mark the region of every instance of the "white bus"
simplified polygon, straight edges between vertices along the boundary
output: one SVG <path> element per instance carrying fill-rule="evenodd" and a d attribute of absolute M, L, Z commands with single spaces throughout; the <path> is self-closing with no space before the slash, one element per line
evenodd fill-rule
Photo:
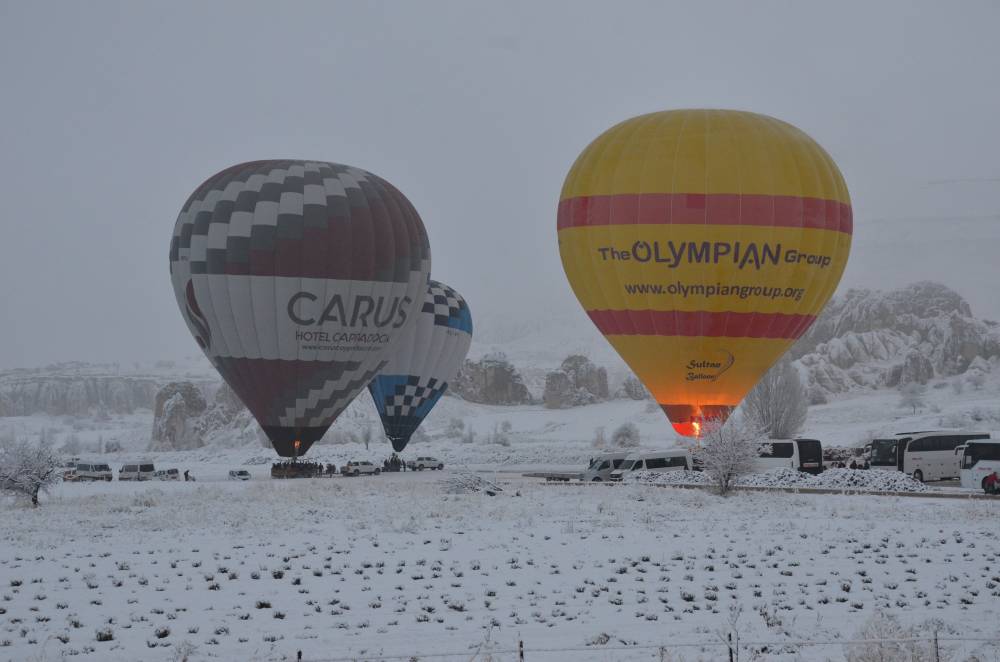
<path fill-rule="evenodd" d="M 870 465 L 872 469 L 902 471 L 920 482 L 958 477 L 959 471 L 955 449 L 971 440 L 988 439 L 989 433 L 961 431 L 920 431 L 922 432 L 900 433 L 884 439 L 872 439 Z"/>
<path fill-rule="evenodd" d="M 985 478 L 993 472 L 1000 472 L 1000 440 L 984 439 L 969 442 L 964 446 L 960 456 L 961 468 L 961 487 L 969 489 L 984 489 Z"/>
<path fill-rule="evenodd" d="M 819 474 L 824 470 L 821 441 L 814 439 L 796 439 L 792 440 L 769 440 L 770 452 L 761 453 L 755 464 L 755 469 L 762 472 L 778 468 L 788 468 L 813 474 Z"/>

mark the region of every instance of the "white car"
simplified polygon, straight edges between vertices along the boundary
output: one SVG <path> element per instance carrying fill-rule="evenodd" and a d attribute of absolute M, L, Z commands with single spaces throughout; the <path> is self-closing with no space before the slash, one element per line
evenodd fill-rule
<path fill-rule="evenodd" d="M 436 470 L 443 470 L 443 462 L 435 458 L 428 456 L 421 456 L 408 463 L 409 470 L 421 470 L 425 469 Z"/>
<path fill-rule="evenodd" d="M 690 452 L 685 449 L 674 449 L 662 451 L 632 454 L 627 457 L 620 468 L 610 474 L 610 481 L 621 481 L 625 473 L 635 471 L 667 472 L 685 470 L 694 470 Z"/>
<path fill-rule="evenodd" d="M 75 474 L 73 480 L 82 481 L 111 481 L 113 478 L 113 473 L 109 465 L 103 464 L 77 463 L 75 470 Z"/>
<path fill-rule="evenodd" d="M 380 475 L 381 469 L 369 461 L 351 461 L 344 465 L 341 471 L 342 475 L 347 476 L 374 475 Z"/>
<path fill-rule="evenodd" d="M 626 452 L 611 452 L 609 453 L 604 453 L 592 458 L 587 468 L 580 476 L 580 480 L 587 482 L 601 482 L 609 480 L 611 473 L 620 468 L 629 454 Z"/>
<path fill-rule="evenodd" d="M 122 467 L 119 473 L 119 481 L 147 481 L 153 479 L 155 473 L 155 469 L 153 463 L 139 463 L 135 464 L 127 464 Z"/>
<path fill-rule="evenodd" d="M 251 479 L 250 471 L 244 470 L 230 470 L 228 473 L 229 480 L 246 481 Z"/>
<path fill-rule="evenodd" d="M 180 472 L 176 467 L 164 470 L 158 470 L 153 473 L 153 478 L 157 480 L 169 481 L 173 480 L 178 481 L 180 480 Z"/>

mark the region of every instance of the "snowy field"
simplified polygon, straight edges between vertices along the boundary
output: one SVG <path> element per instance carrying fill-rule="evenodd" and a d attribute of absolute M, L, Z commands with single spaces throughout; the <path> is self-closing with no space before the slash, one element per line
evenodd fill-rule
<path fill-rule="evenodd" d="M 576 651 L 532 652 L 530 660 L 659 660 L 658 651 L 640 646 L 717 641 L 733 620 L 742 641 L 850 640 L 877 609 L 891 614 L 918 633 L 968 637 L 1000 637 L 1000 503 L 913 498 L 752 493 L 721 499 L 706 492 L 643 486 L 551 486 L 521 478 L 499 477 L 505 491 L 496 496 L 446 494 L 440 483 L 448 471 L 292 481 L 265 480 L 260 466 L 251 482 L 62 484 L 39 508 L 3 507 L 0 565 L 0 660 L 62 659 L 129 660 L 268 660 L 352 657 L 464 652 L 462 659 L 484 659 L 483 650 L 512 648 L 522 639 L 527 649 L 580 648 Z M 789 646 L 747 647 L 740 659 L 843 660 L 850 648 L 838 644 L 806 649 Z M 951 644 L 952 659 L 1000 660 L 1000 648 L 984 643 Z M 715 646 L 669 650 L 672 660 L 724 660 L 724 649 Z"/>

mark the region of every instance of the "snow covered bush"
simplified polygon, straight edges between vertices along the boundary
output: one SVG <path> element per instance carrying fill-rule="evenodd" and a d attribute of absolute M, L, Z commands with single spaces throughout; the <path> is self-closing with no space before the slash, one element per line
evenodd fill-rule
<path fill-rule="evenodd" d="M 978 391 L 982 389 L 986 381 L 986 375 L 984 372 L 977 370 L 969 370 L 967 380 L 974 390 Z"/>
<path fill-rule="evenodd" d="M 845 656 L 848 662 L 910 662 L 914 660 L 940 660 L 944 662 L 949 659 L 945 651 L 939 650 L 936 657 L 933 647 L 933 643 L 928 641 L 899 641 L 921 637 L 925 637 L 929 634 L 925 631 L 904 627 L 894 615 L 878 610 L 861 627 L 853 639 L 867 643 L 845 645 Z"/>
<path fill-rule="evenodd" d="M 624 448 L 630 448 L 639 446 L 640 440 L 640 435 L 638 427 L 633 423 L 629 422 L 621 425 L 612 433 L 611 441 L 613 446 Z"/>
<path fill-rule="evenodd" d="M 817 384 L 814 384 L 808 388 L 808 401 L 809 405 L 820 405 L 827 404 L 829 401 L 828 397 L 824 389 Z"/>
<path fill-rule="evenodd" d="M 469 494 L 479 492 L 483 492 L 491 496 L 503 491 L 501 487 L 494 482 L 477 474 L 462 472 L 453 475 L 439 482 L 445 492 L 449 494 Z"/>
<path fill-rule="evenodd" d="M 695 459 L 701 463 L 705 474 L 709 476 L 721 495 L 725 496 L 740 476 L 751 473 L 761 452 L 769 446 L 764 425 L 748 415 L 733 417 L 726 422 L 706 422 L 700 441 L 701 445 L 694 453 Z"/>
<path fill-rule="evenodd" d="M 18 496 L 29 498 L 34 506 L 38 506 L 38 495 L 56 483 L 59 477 L 59 460 L 49 444 L 31 444 L 24 440 L 0 447 L 0 490 L 12 493 Z"/>
<path fill-rule="evenodd" d="M 620 395 L 626 398 L 639 401 L 648 399 L 650 396 L 645 387 L 639 379 L 633 375 L 628 375 L 624 380 L 619 391 Z"/>
<path fill-rule="evenodd" d="M 785 357 L 772 367 L 749 393 L 744 402 L 744 411 L 762 424 L 765 432 L 773 439 L 788 439 L 793 437 L 805 423 L 808 407 L 807 395 L 797 370 L 789 358 Z"/>

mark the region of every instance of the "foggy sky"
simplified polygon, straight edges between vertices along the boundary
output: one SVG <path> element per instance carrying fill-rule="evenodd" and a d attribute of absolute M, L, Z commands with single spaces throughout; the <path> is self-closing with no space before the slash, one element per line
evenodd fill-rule
<path fill-rule="evenodd" d="M 534 315 L 577 307 L 559 264 L 554 217 L 561 183 L 576 155 L 600 132 L 627 117 L 664 108 L 732 107 L 774 115 L 805 130 L 831 153 L 847 179 L 856 213 L 855 243 L 844 286 L 887 287 L 926 277 L 958 288 L 981 314 L 1000 318 L 994 250 L 1000 237 L 1000 87 L 998 83 L 1000 7 L 996 2 L 924 3 L 821 2 L 817 3 L 435 2 L 250 3 L 194 2 L 0 2 L 0 367 L 31 366 L 58 360 L 135 360 L 190 355 L 197 351 L 174 302 L 168 275 L 167 249 L 179 206 L 202 180 L 228 165 L 252 159 L 299 158 L 336 161 L 371 170 L 392 182 L 412 200 L 428 228 L 433 252 L 433 275 L 466 295 L 475 316 Z"/>

